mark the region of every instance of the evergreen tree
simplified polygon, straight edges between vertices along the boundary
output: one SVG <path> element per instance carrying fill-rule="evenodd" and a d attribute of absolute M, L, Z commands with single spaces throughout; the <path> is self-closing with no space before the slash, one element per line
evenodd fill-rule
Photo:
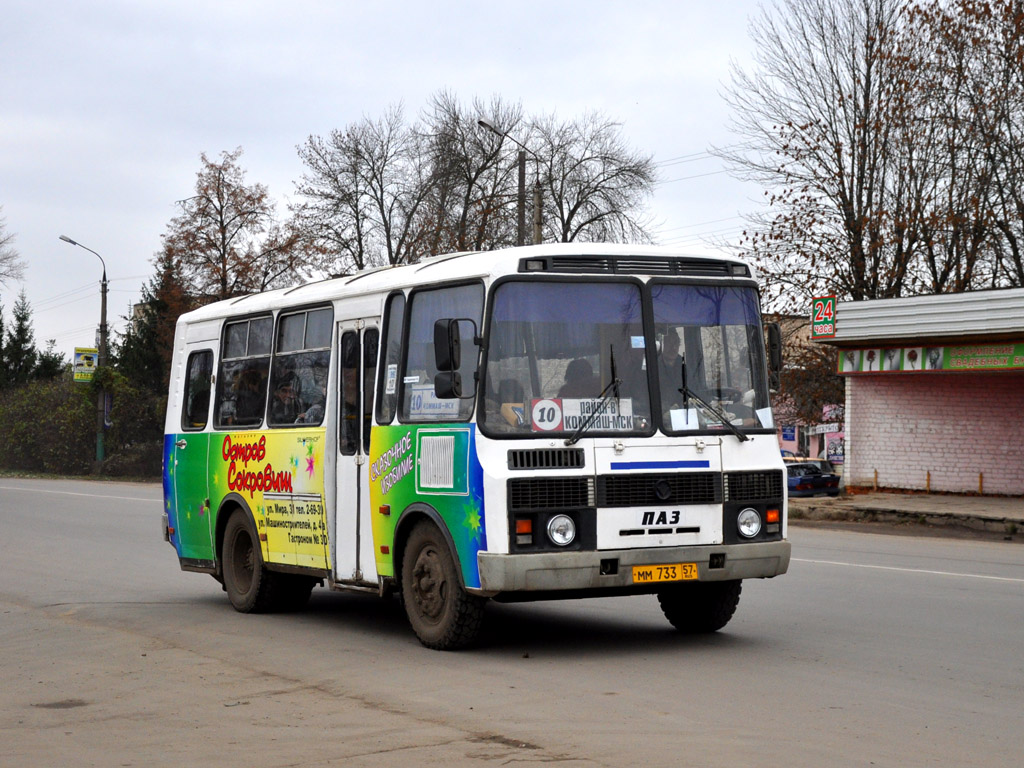
<path fill-rule="evenodd" d="M 36 368 L 33 375 L 35 379 L 48 380 L 58 377 L 65 370 L 67 363 L 63 355 L 56 348 L 56 340 L 52 339 L 47 342 L 46 349 L 38 352 Z"/>
<path fill-rule="evenodd" d="M 179 266 L 168 247 L 156 259 L 156 272 L 148 284 L 142 287 L 142 300 L 137 310 L 128 321 L 124 332 L 115 343 L 113 353 L 117 369 L 132 385 L 157 394 L 166 393 L 168 382 L 175 324 L 180 314 L 193 308 L 193 303 L 185 292 Z"/>
<path fill-rule="evenodd" d="M 33 338 L 34 334 L 31 323 L 31 310 L 24 290 L 22 290 L 13 308 L 13 326 L 7 333 L 4 348 L 4 367 L 7 378 L 7 386 L 19 386 L 29 381 L 35 372 L 38 355 Z"/>

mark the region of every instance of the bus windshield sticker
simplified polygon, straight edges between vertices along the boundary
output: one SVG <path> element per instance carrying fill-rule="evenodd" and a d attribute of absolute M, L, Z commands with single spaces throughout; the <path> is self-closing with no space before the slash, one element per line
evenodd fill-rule
<path fill-rule="evenodd" d="M 671 428 L 676 431 L 699 429 L 698 417 L 698 413 L 696 409 L 670 409 L 671 424 Z"/>
<path fill-rule="evenodd" d="M 631 398 L 608 399 L 602 404 L 601 398 L 572 399 L 568 398 L 552 398 L 548 399 L 534 399 L 531 403 L 531 427 L 533 431 L 573 431 L 594 414 L 595 410 L 601 411 L 592 419 L 589 429 L 593 431 L 631 431 L 635 428 Z"/>
<path fill-rule="evenodd" d="M 411 393 L 409 403 L 409 416 L 413 418 L 434 418 L 440 416 L 450 417 L 455 419 L 459 417 L 460 402 L 459 398 L 443 399 L 436 396 L 433 385 L 419 385 L 411 387 Z"/>

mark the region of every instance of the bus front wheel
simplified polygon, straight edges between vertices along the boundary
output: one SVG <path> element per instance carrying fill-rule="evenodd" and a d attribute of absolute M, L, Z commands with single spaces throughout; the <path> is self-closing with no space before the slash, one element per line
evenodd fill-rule
<path fill-rule="evenodd" d="M 402 560 L 402 600 L 410 624 L 423 646 L 438 650 L 451 650 L 467 646 L 476 640 L 482 627 L 485 599 L 467 593 L 461 585 L 453 556 L 440 530 L 431 522 L 421 521 L 413 528 L 406 543 Z"/>
<path fill-rule="evenodd" d="M 742 584 L 741 580 L 713 582 L 696 582 L 674 585 L 661 590 L 657 595 L 662 610 L 669 622 L 678 630 L 685 633 L 711 633 L 721 629 L 732 619 L 739 602 Z"/>

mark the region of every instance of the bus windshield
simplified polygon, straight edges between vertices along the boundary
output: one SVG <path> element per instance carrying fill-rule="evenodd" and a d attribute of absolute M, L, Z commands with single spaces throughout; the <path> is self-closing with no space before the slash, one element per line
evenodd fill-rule
<path fill-rule="evenodd" d="M 602 410 L 588 425 L 588 433 L 645 433 L 651 431 L 650 395 L 644 362 L 646 339 L 643 327 L 641 285 L 635 282 L 510 281 L 499 285 L 495 291 L 489 338 L 483 419 L 487 431 L 516 434 L 571 433 L 592 416 L 595 407 Z M 602 392 L 612 394 L 602 402 Z"/>
<path fill-rule="evenodd" d="M 669 432 L 722 428 L 724 421 L 739 428 L 767 428 L 772 427 L 765 372 L 763 338 L 756 290 L 752 287 L 732 285 L 703 285 L 654 282 L 649 286 L 653 308 L 654 332 L 658 353 L 656 362 L 662 430 Z"/>
<path fill-rule="evenodd" d="M 725 422 L 740 429 L 771 427 L 757 294 L 754 287 L 656 282 L 646 286 L 634 281 L 512 281 L 499 284 L 495 289 L 489 335 L 481 421 L 486 432 L 512 435 L 571 434 L 584 425 L 586 434 L 651 434 L 656 427 L 667 433 L 724 429 Z M 646 300 L 652 305 L 653 327 L 645 327 L 643 307 Z"/>

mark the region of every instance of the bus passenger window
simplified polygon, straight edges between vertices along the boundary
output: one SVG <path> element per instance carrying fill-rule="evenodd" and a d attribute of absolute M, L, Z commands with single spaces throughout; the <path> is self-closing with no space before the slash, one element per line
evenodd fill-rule
<path fill-rule="evenodd" d="M 398 384 L 397 379 L 401 353 L 401 342 L 405 310 L 405 296 L 401 293 L 396 293 L 389 297 L 384 315 L 384 347 L 381 353 L 381 370 L 378 378 L 377 409 L 377 423 L 386 425 L 392 422 L 397 410 Z"/>
<path fill-rule="evenodd" d="M 266 316 L 227 323 L 223 331 L 222 355 L 217 378 L 215 424 L 219 428 L 257 427 L 262 423 L 265 404 L 270 363 L 270 341 L 273 331 L 273 317 Z"/>
<path fill-rule="evenodd" d="M 279 318 L 271 381 L 271 405 L 268 421 L 271 426 L 319 426 L 325 417 L 327 384 L 331 358 L 330 349 L 334 310 L 328 307 L 290 313 Z"/>
<path fill-rule="evenodd" d="M 362 429 L 363 441 L 363 449 L 365 453 L 369 453 L 372 416 L 372 404 L 379 340 L 379 331 L 375 328 L 369 328 L 363 334 L 363 380 L 362 385 L 363 407 L 363 425 Z"/>
<path fill-rule="evenodd" d="M 438 398 L 434 388 L 435 366 L 434 343 L 434 324 L 439 319 L 472 320 L 479 331 L 483 306 L 483 290 L 481 284 L 473 283 L 416 291 L 410 296 L 409 315 L 409 330 L 405 345 L 405 357 L 398 384 L 402 402 L 400 420 L 412 422 L 468 421 L 472 415 L 475 399 L 477 368 L 480 349 L 473 338 L 463 331 L 460 373 L 465 397 L 459 398 Z"/>
<path fill-rule="evenodd" d="M 211 380 L 213 369 L 213 353 L 209 349 L 199 352 L 195 352 L 190 355 L 188 360 L 183 401 L 182 430 L 201 430 L 207 425 L 209 414 Z"/>
<path fill-rule="evenodd" d="M 358 446 L 359 382 L 359 358 L 358 335 L 355 331 L 346 331 L 342 336 L 340 345 L 341 363 L 340 387 L 339 450 L 342 455 L 355 455 Z"/>

